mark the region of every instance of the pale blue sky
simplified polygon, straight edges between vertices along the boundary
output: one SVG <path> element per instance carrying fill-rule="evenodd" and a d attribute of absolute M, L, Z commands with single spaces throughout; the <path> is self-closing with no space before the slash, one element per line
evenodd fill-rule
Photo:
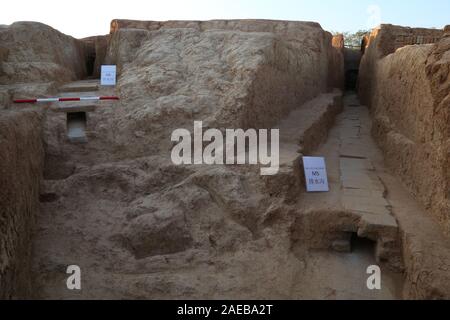
<path fill-rule="evenodd" d="M 73 0 L 69 1 L 41 0 L 14 0 L 3 3 L 0 12 L 0 24 L 9 24 L 14 21 L 23 20 L 39 21 L 50 25 L 65 33 L 78 37 L 82 37 L 99 34 L 109 33 L 109 22 L 114 18 L 121 18 L 151 20 L 198 20 L 244 18 L 254 18 L 315 21 L 320 23 L 324 29 L 331 31 L 355 31 L 361 29 L 366 29 L 382 22 L 417 27 L 432 27 L 441 28 L 450 23 L 450 0 L 316 0 Z"/>

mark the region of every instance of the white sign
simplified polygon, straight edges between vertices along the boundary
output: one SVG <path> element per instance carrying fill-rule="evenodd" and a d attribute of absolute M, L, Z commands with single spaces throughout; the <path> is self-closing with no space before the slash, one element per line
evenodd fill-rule
<path fill-rule="evenodd" d="M 101 68 L 101 85 L 104 86 L 115 86 L 116 84 L 116 66 L 114 65 L 102 65 Z"/>
<path fill-rule="evenodd" d="M 329 187 L 326 168 L 325 159 L 321 157 L 303 157 L 303 163 L 305 172 L 307 191 L 310 192 L 329 192 Z"/>

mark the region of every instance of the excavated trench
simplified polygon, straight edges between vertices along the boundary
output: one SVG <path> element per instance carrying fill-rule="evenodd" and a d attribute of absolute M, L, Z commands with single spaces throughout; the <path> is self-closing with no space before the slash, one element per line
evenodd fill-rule
<path fill-rule="evenodd" d="M 401 299 L 402 279 L 400 245 L 395 238 L 384 238 L 383 228 L 366 231 L 361 213 L 321 209 L 320 203 L 331 203 L 334 208 L 342 206 L 342 169 L 339 165 L 349 128 L 357 137 L 361 136 L 361 128 L 369 125 L 364 112 L 355 113 L 356 108 L 365 110 L 354 98 L 354 94 L 349 93 L 344 100 L 343 112 L 334 120 L 335 113 L 325 114 L 328 120 L 315 120 L 309 125 L 305 124 L 307 134 L 302 140 L 305 145 L 316 145 L 321 122 L 328 128 L 320 134 L 323 143 L 314 154 L 327 156 L 333 186 L 330 194 L 307 194 L 300 186 L 286 213 L 268 211 L 261 222 L 260 212 L 268 210 L 273 193 L 259 186 L 261 180 L 251 173 L 231 168 L 213 172 L 168 166 L 166 172 L 146 158 L 115 163 L 88 165 L 96 156 L 90 149 L 95 140 L 85 144 L 67 144 L 63 153 L 71 156 L 57 158 L 58 164 L 54 166 L 47 162 L 46 179 L 40 198 L 41 206 L 34 250 L 35 291 L 40 298 L 174 298 L 178 297 L 201 298 L 236 298 L 345 299 Z M 69 262 L 83 268 L 86 285 L 80 293 L 73 293 L 65 289 L 63 284 L 66 277 L 61 267 Z M 375 292 L 367 288 L 367 267 L 381 264 L 383 289 Z M 192 215 L 199 209 L 224 214 L 217 222 L 208 221 L 213 217 L 187 217 L 187 206 L 193 208 Z M 216 230 L 207 234 L 207 246 L 203 242 L 203 230 L 197 235 L 187 231 L 196 226 Z M 250 198 L 245 200 L 226 195 L 227 190 L 240 190 Z M 273 268 L 278 279 L 270 282 L 263 288 L 254 285 L 268 278 Z M 169 214 L 162 229 L 151 230 L 161 217 Z M 257 271 L 248 265 L 250 261 L 264 263 L 266 268 Z M 388 241 L 391 247 L 388 255 L 384 256 L 378 252 Z M 366 155 L 350 154 L 345 159 L 367 159 Z M 296 151 L 288 144 L 285 152 L 282 142 L 282 153 Z M 287 181 L 298 179 L 289 172 Z M 155 215 L 149 222 L 140 218 Z M 96 122 L 96 114 L 92 112 L 91 120 Z M 231 278 L 237 278 L 241 284 L 237 285 Z M 186 199 L 178 197 L 180 190 Z M 319 98 L 317 108 L 323 104 Z M 353 122 L 362 121 L 356 127 Z M 163 292 L 161 286 L 169 286 Z M 285 127 L 280 124 L 282 134 Z M 185 280 L 177 280 L 181 275 Z M 297 112 L 302 117 L 305 113 Z"/>
<path fill-rule="evenodd" d="M 319 298 L 342 299 L 348 298 L 363 299 L 402 299 L 403 295 L 404 271 L 402 250 L 398 226 L 392 214 L 391 204 L 385 199 L 387 192 L 384 185 L 371 178 L 378 179 L 377 172 L 386 170 L 382 162 L 382 157 L 370 136 L 370 119 L 367 108 L 360 105 L 352 92 L 348 92 L 344 100 L 344 111 L 337 117 L 335 125 L 330 129 L 328 139 L 314 154 L 326 157 L 332 187 L 331 193 L 307 195 L 302 204 L 302 210 L 308 214 L 299 216 L 292 226 L 292 248 L 300 259 L 308 251 L 305 269 L 299 277 L 297 293 L 303 298 L 315 299 Z M 374 293 L 366 288 L 367 268 L 373 265 L 380 266 L 382 271 L 382 290 Z M 362 169 L 362 163 L 370 163 L 368 171 Z M 347 167 L 351 172 L 347 181 Z M 343 211 L 335 211 L 338 207 L 343 207 Z M 347 193 L 358 197 L 347 197 Z M 352 164 L 349 168 L 346 163 Z"/>
<path fill-rule="evenodd" d="M 181 54 L 177 51 L 184 46 L 170 47 L 175 57 L 157 51 L 155 56 L 140 54 L 137 66 L 127 65 L 136 72 L 156 58 L 159 68 L 144 70 L 150 74 L 161 71 L 145 88 L 161 89 L 161 97 L 149 104 L 129 89 L 138 82 L 134 75 L 124 75 L 119 88 L 103 88 L 93 79 L 67 83 L 57 89 L 59 95 L 114 95 L 125 92 L 123 101 L 90 106 L 76 105 L 78 112 L 64 112 L 61 105 L 49 105 L 41 114 L 29 114 L 34 136 L 43 137 L 44 142 L 28 139 L 33 157 L 15 168 L 18 177 L 21 170 L 35 182 L 26 193 L 40 200 L 37 209 L 24 204 L 26 213 L 37 212 L 36 225 L 20 227 L 33 229 L 32 251 L 25 254 L 31 264 L 18 276 L 32 278 L 31 286 L 20 291 L 19 297 L 50 299 L 399 299 L 421 296 L 421 288 L 417 289 L 421 274 L 421 253 L 435 249 L 422 244 L 427 232 L 435 231 L 421 207 L 386 163 L 372 136 L 372 118 L 368 108 L 361 104 L 353 89 L 358 88 L 359 67 L 361 53 L 344 50 L 345 95 L 339 89 L 313 94 L 305 102 L 303 98 L 279 101 L 263 94 L 270 90 L 284 90 L 310 84 L 287 72 L 268 58 L 253 61 L 257 67 L 266 59 L 271 63 L 252 75 L 251 103 L 245 99 L 247 109 L 238 118 L 234 109 L 224 111 L 230 123 L 274 124 L 280 131 L 280 169 L 277 176 L 262 177 L 257 166 L 174 165 L 170 158 L 171 142 L 167 140 L 173 127 L 192 125 L 190 119 L 210 109 L 210 102 L 205 94 L 194 102 L 185 99 L 192 88 L 184 88 L 173 98 L 174 83 L 166 81 L 162 74 L 187 83 L 189 68 L 178 70 L 178 59 L 193 53 L 188 42 L 189 50 Z M 328 193 L 307 193 L 301 155 L 320 156 L 326 159 L 330 188 Z M 269 52 L 275 47 L 290 66 L 311 65 L 292 56 L 293 48 L 278 39 L 252 34 L 256 43 Z M 85 61 L 88 78 L 98 78 L 98 64 L 106 47 L 100 38 L 88 40 L 90 48 Z M 181 39 L 178 28 L 154 33 L 145 47 L 153 54 L 160 46 L 152 47 L 157 40 L 173 44 L 172 39 Z M 70 264 L 79 266 L 82 273 L 82 289 L 73 291 L 66 288 L 67 268 Z M 371 266 L 381 267 L 381 290 L 370 290 L 367 285 Z M 200 33 L 192 29 L 181 31 L 196 37 L 218 37 L 222 42 L 225 32 L 207 32 L 202 26 Z M 253 46 L 243 47 L 239 41 L 233 50 L 224 50 L 235 60 L 235 48 L 250 50 L 239 54 L 254 58 Z M 296 107 L 274 114 L 266 105 L 268 101 Z M 146 31 L 132 29 L 133 40 L 145 38 Z M 204 99 L 206 108 L 189 110 L 185 104 L 201 103 Z M 214 74 L 198 80 L 196 68 L 194 80 L 211 85 Z M 213 83 L 214 90 L 227 92 L 223 83 Z M 266 74 L 273 76 L 277 83 L 269 85 L 264 81 Z M 415 225 L 424 226 L 419 236 L 415 237 Z M 86 136 L 76 137 L 80 123 Z M 235 41 L 244 35 L 236 33 L 227 40 Z M 166 64 L 159 61 L 162 57 L 175 58 Z M 434 288 L 426 288 L 428 296 L 437 294 Z M 171 105 L 178 103 L 185 109 L 171 109 Z M 201 65 L 206 70 L 221 64 L 215 61 L 213 66 Z M 314 79 L 312 87 L 323 79 Z M 252 115 L 255 110 L 264 116 Z M 182 81 L 175 77 L 183 73 Z M 43 180 L 38 176 L 43 168 Z M 171 72 L 166 66 L 175 66 Z M 23 181 L 17 181 L 18 189 Z"/>
<path fill-rule="evenodd" d="M 392 215 L 391 205 L 385 201 L 387 190 L 383 184 L 379 190 L 380 196 L 374 197 L 372 187 L 368 186 L 371 182 L 361 175 L 359 163 L 370 162 L 368 170 L 372 174 L 384 167 L 378 149 L 370 136 L 371 121 L 366 107 L 359 104 L 354 91 L 357 87 L 361 54 L 358 50 L 344 49 L 345 71 L 345 86 L 347 91 L 344 100 L 344 110 L 337 118 L 334 126 L 330 128 L 327 141 L 314 152 L 319 156 L 327 155 L 327 165 L 332 174 L 336 171 L 336 191 L 332 191 L 335 195 L 312 195 L 320 202 L 333 202 L 328 207 L 337 208 L 341 205 L 350 210 L 339 212 L 335 210 L 324 209 L 307 199 L 304 211 L 311 210 L 306 216 L 302 216 L 294 223 L 292 249 L 303 262 L 305 251 L 309 252 L 305 268 L 297 281 L 300 285 L 293 291 L 302 298 L 313 299 L 321 298 L 330 299 L 360 298 L 365 299 L 403 299 L 404 274 L 403 257 L 398 227 Z M 371 232 L 365 232 L 361 226 L 365 216 L 364 211 L 375 214 L 379 209 L 368 208 L 372 202 L 384 206 L 386 214 Z M 383 289 L 376 293 L 368 291 L 365 282 L 368 276 L 366 272 L 367 268 L 374 265 L 381 266 Z M 351 198 L 347 207 L 345 192 L 365 196 L 360 198 Z M 351 172 L 347 174 L 348 169 L 343 165 L 343 161 L 354 164 L 350 168 Z M 382 234 L 389 229 L 391 236 L 384 240 Z M 393 223 L 383 226 L 382 220 L 387 218 Z M 352 182 L 353 174 L 362 181 L 358 183 Z M 390 253 L 382 255 L 387 246 Z M 372 162 L 378 162 L 379 168 L 375 168 Z M 363 203 L 350 203 L 356 199 Z M 346 182 L 348 174 L 350 179 L 349 186 Z M 341 201 L 336 201 L 333 197 L 339 197 Z M 340 193 L 344 189 L 344 196 Z"/>
<path fill-rule="evenodd" d="M 347 91 L 356 91 L 359 74 L 359 67 L 362 55 L 362 52 L 359 50 L 351 48 L 344 48 L 344 59 L 345 81 L 345 87 Z"/>
<path fill-rule="evenodd" d="M 252 195 L 262 204 L 251 209 L 239 209 L 222 195 L 223 189 L 231 182 L 216 173 L 221 189 L 204 182 L 185 183 L 193 177 L 204 173 L 169 166 L 168 172 L 157 178 L 148 166 L 134 160 L 128 163 L 99 165 L 89 168 L 95 162 L 95 141 L 73 141 L 52 157 L 47 152 L 44 188 L 40 195 L 41 208 L 35 238 L 33 272 L 39 276 L 35 278 L 35 291 L 40 298 L 100 298 L 174 298 L 178 297 L 198 298 L 214 296 L 212 288 L 232 286 L 225 291 L 215 289 L 217 298 L 244 297 L 249 298 L 334 299 L 400 299 L 402 284 L 400 245 L 395 239 L 383 240 L 379 229 L 364 235 L 360 214 L 330 210 L 319 210 L 317 205 L 308 204 L 309 197 L 320 197 L 302 192 L 293 199 L 295 214 L 269 217 L 261 224 L 258 211 L 264 210 L 264 203 L 271 199 L 263 188 Z M 212 227 L 202 219 L 183 218 L 189 227 L 179 223 L 182 212 L 174 200 L 148 207 L 146 198 L 167 197 L 165 193 L 177 182 L 206 193 L 188 206 L 196 207 L 195 201 L 209 201 L 214 209 L 225 212 L 224 218 L 241 227 L 230 233 L 245 243 L 244 248 L 233 240 L 223 238 L 223 225 L 208 236 L 208 249 L 197 241 L 203 241 L 187 230 L 197 224 Z M 335 170 L 333 161 L 342 159 L 342 153 L 329 145 L 337 137 L 341 147 L 347 131 L 346 119 L 363 120 L 354 111 L 356 107 L 365 108 L 356 101 L 345 98 L 343 110 L 335 124 L 333 118 L 337 113 L 330 113 L 326 122 L 305 124 L 305 137 L 302 142 L 312 152 L 323 141 L 316 154 L 338 151 L 327 159 L 331 172 Z M 286 260 L 287 267 L 278 267 L 280 280 L 268 284 L 267 288 L 259 289 L 254 285 L 270 276 L 265 269 L 252 276 L 237 267 L 249 264 L 249 258 L 240 257 L 240 252 L 252 251 L 257 248 L 251 259 L 265 261 L 269 269 L 275 267 L 274 259 Z M 68 262 L 81 266 L 86 284 L 81 293 L 73 293 L 64 289 L 63 283 L 66 276 L 60 268 Z M 366 287 L 368 266 L 382 264 L 383 290 L 373 292 Z M 276 244 L 273 250 L 260 243 L 270 233 L 282 229 L 286 236 L 275 236 L 275 244 L 287 240 L 289 245 Z M 346 56 L 351 67 L 347 68 L 347 87 L 353 89 L 355 84 L 355 54 Z M 87 124 L 86 112 L 68 113 L 67 124 L 68 133 L 76 122 Z M 393 242 L 394 257 L 384 257 L 376 251 L 388 241 Z M 85 87 L 92 91 L 92 82 L 80 82 L 68 88 L 78 94 Z M 207 280 L 204 264 L 223 266 L 209 274 L 217 280 Z M 152 231 L 160 216 L 170 214 L 162 229 Z M 244 185 L 250 184 L 253 179 L 232 171 L 227 174 L 237 175 Z M 237 277 L 244 285 L 231 285 L 226 277 Z M 182 274 L 190 284 L 183 284 L 174 279 Z M 361 128 L 370 125 L 366 122 L 358 124 L 356 136 L 360 136 Z M 173 170 L 179 171 L 184 179 L 173 180 Z M 156 215 L 149 223 L 139 217 L 150 215 Z M 161 292 L 160 285 L 166 286 L 170 283 L 177 285 Z M 90 122 L 99 121 L 95 112 L 89 115 Z M 160 264 L 159 259 L 174 261 L 165 267 Z M 350 154 L 343 157 L 353 159 L 367 159 Z M 343 186 L 338 183 L 333 190 L 340 192 Z M 146 277 L 153 278 L 156 284 L 149 285 Z M 193 288 L 189 287 L 198 282 L 198 278 L 203 284 Z M 236 262 L 223 263 L 227 256 Z M 187 262 L 192 267 L 178 269 Z M 337 202 L 332 205 L 337 208 L 343 204 Z M 147 186 L 150 182 L 153 186 L 150 191 Z M 321 139 L 316 140 L 321 129 Z M 350 131 L 356 126 L 350 123 Z M 122 170 L 112 169 L 118 165 Z M 94 127 L 91 122 L 88 131 Z M 248 203 L 240 205 L 248 208 Z"/>

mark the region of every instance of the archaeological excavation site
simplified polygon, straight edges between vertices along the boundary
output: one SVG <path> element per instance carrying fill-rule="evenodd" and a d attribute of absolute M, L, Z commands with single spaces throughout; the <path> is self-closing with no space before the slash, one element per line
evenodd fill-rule
<path fill-rule="evenodd" d="M 39 22 L 19 22 L 0 26 L 0 299 L 77 300 L 243 299 L 260 300 L 450 300 L 450 25 L 442 29 L 411 28 L 383 23 L 361 39 L 361 48 L 345 47 L 344 36 L 323 30 L 320 23 L 264 20 L 157 21 L 112 20 L 109 34 L 77 39 Z M 203 131 L 227 134 L 230 130 L 278 130 L 278 145 L 267 150 L 279 160 L 275 174 L 261 174 L 262 163 L 175 162 L 173 133 L 182 128 L 194 133 L 195 122 L 201 122 Z M 307 176 L 305 157 L 325 158 L 328 189 L 324 192 L 310 192 L 307 185 L 315 181 Z M 103 85 L 102 66 L 115 66 L 116 85 Z M 244 137 L 248 145 L 231 153 L 231 159 L 252 154 L 251 135 Z M 372 289 L 368 284 L 370 267 L 378 267 L 381 286 Z M 81 277 L 70 286 L 71 269 Z M 199 147 L 209 146 L 203 139 Z"/>

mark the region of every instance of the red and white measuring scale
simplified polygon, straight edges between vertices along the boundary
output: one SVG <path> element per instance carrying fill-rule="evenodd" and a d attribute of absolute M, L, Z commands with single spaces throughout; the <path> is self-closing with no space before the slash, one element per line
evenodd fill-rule
<path fill-rule="evenodd" d="M 63 102 L 84 101 L 91 101 L 112 100 L 119 100 L 119 97 L 115 96 L 100 96 L 98 97 L 68 97 L 64 98 L 60 97 L 51 98 L 47 98 L 25 99 L 18 99 L 12 101 L 15 103 L 38 103 L 59 102 Z"/>

